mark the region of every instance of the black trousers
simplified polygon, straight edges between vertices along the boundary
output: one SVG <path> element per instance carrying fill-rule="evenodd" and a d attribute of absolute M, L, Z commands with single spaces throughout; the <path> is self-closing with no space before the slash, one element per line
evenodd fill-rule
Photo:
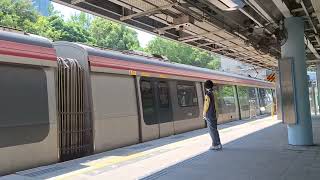
<path fill-rule="evenodd" d="M 218 130 L 217 129 L 217 119 L 215 118 L 206 118 L 207 124 L 212 141 L 212 145 L 215 146 L 219 145 L 221 144 Z"/>

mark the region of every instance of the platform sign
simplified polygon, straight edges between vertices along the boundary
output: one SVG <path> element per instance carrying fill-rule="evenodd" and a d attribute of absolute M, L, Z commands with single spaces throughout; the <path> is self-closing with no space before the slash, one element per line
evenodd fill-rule
<path fill-rule="evenodd" d="M 281 91 L 281 96 L 282 112 L 282 116 L 284 123 L 289 124 L 296 124 L 297 122 L 296 106 L 295 102 L 296 102 L 295 88 L 294 67 L 294 62 L 292 58 L 286 58 L 279 60 L 279 71 Z"/>

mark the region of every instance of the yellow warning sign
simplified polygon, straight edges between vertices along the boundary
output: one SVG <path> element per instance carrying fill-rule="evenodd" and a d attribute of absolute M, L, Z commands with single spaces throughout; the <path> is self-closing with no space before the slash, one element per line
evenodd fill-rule
<path fill-rule="evenodd" d="M 270 82 L 275 82 L 276 77 L 275 73 L 271 73 L 271 74 L 267 76 L 266 80 Z"/>

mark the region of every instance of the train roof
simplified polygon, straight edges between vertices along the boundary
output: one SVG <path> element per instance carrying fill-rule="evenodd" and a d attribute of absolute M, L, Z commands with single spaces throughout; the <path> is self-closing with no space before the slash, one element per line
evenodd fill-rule
<path fill-rule="evenodd" d="M 0 40 L 8 41 L 25 44 L 33 45 L 42 47 L 53 48 L 52 41 L 46 38 L 39 36 L 22 32 L 18 33 L 17 32 L 13 32 L 5 31 L 0 29 Z"/>
<path fill-rule="evenodd" d="M 39 36 L 22 32 L 21 31 L 15 32 L 10 32 L 2 30 L 3 28 L 0 27 L 0 55 L 17 57 L 19 58 L 12 58 L 4 60 L 11 63 L 17 63 L 38 65 L 45 66 L 56 66 L 56 62 L 57 58 L 55 49 L 53 47 L 53 43 L 49 39 Z M 11 31 L 13 30 L 8 29 Z"/>
<path fill-rule="evenodd" d="M 268 87 L 274 87 L 274 84 L 269 82 L 240 75 L 197 67 L 165 61 L 163 59 L 150 56 L 136 55 L 128 52 L 124 52 L 112 50 L 107 50 L 76 43 L 68 42 L 56 42 L 61 43 L 74 44 L 81 47 L 87 51 L 90 61 L 90 57 L 101 57 L 102 61 L 98 62 L 101 64 L 109 64 L 109 61 L 105 60 L 108 59 L 123 61 L 130 63 L 142 64 L 154 68 L 158 67 L 164 69 L 160 72 L 165 72 L 165 70 L 175 70 L 178 72 L 183 72 L 181 76 L 187 72 L 196 78 L 201 76 L 203 80 L 204 79 L 210 77 L 215 77 L 215 80 L 229 80 L 229 82 L 239 82 L 243 81 L 247 85 L 251 85 L 250 82 L 254 83 L 252 86 L 256 85 Z M 46 38 L 39 36 L 30 34 L 10 32 L 4 31 L 0 29 L 0 41 L 12 42 L 11 47 L 12 45 L 11 52 L 15 54 L 18 49 L 16 49 L 14 43 L 20 44 L 19 48 L 22 49 L 21 44 L 32 45 L 28 49 L 33 55 L 27 54 L 25 56 L 35 57 L 45 59 L 56 60 L 55 55 L 53 48 L 53 42 Z M 8 50 L 7 44 L 1 48 L 7 48 Z M 40 48 L 35 48 L 35 46 L 42 47 Z"/>
<path fill-rule="evenodd" d="M 221 77 L 230 77 L 244 80 L 255 81 L 260 83 L 264 83 L 265 85 L 269 87 L 273 87 L 274 85 L 275 84 L 262 80 L 248 77 L 231 73 L 214 70 L 188 65 L 171 62 L 166 62 L 161 59 L 153 57 L 140 56 L 138 55 L 127 54 L 120 51 L 100 49 L 81 44 L 77 44 L 87 50 L 89 56 L 95 56 L 114 59 L 122 60 L 126 61 L 152 65 L 171 68 L 178 69 L 191 72 L 203 73 L 207 74 L 214 75 Z"/>

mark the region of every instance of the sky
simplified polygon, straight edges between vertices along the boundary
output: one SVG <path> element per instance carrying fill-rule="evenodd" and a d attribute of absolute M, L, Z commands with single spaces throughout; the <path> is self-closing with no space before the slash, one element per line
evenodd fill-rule
<path fill-rule="evenodd" d="M 70 17 L 76 13 L 79 13 L 80 11 L 63 5 L 56 3 L 52 2 L 54 9 L 61 12 L 65 19 L 71 18 Z M 143 31 L 132 28 L 133 29 L 138 33 L 138 39 L 140 43 L 140 44 L 143 48 L 146 47 L 147 43 L 155 37 L 155 36 L 149 33 L 147 33 Z"/>

